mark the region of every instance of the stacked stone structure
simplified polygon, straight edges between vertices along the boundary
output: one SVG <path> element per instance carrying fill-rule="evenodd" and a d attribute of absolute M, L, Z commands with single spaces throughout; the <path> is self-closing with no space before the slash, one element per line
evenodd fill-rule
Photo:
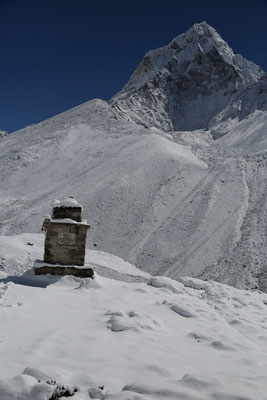
<path fill-rule="evenodd" d="M 86 242 L 86 236 L 89 226 L 86 221 L 82 221 L 82 206 L 78 204 L 76 200 L 71 197 L 69 197 L 63 201 L 56 201 L 53 208 L 52 217 L 46 218 L 43 224 L 43 229 L 46 233 L 44 258 L 44 262 L 40 265 L 35 267 L 35 274 L 41 274 L 50 273 L 56 275 L 62 275 L 69 274 L 83 277 L 88 276 L 93 277 L 93 270 L 90 268 L 78 268 L 78 266 L 84 266 Z"/>

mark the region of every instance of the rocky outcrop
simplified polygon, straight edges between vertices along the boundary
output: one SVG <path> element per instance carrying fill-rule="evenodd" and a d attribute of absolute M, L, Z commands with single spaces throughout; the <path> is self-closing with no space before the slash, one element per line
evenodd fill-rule
<path fill-rule="evenodd" d="M 7 131 L 3 130 L 0 129 L 0 137 L 3 137 L 7 135 L 9 133 Z"/>

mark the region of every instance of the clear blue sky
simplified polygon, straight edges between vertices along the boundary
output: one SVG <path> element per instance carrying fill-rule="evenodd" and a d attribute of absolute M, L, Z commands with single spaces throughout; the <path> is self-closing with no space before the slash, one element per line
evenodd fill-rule
<path fill-rule="evenodd" d="M 31 123 L 36 123 L 93 98 L 108 99 L 124 85 L 147 51 L 165 45 L 178 35 L 185 31 L 196 22 L 206 21 L 215 28 L 236 52 L 260 65 L 267 71 L 267 0 L 226 0 L 222 1 L 188 0 L 167 0 L 163 1 L 149 0 L 120 1 L 60 0 L 0 0 L 0 52 L 1 56 L 0 67 L 0 128 L 11 131 L 21 128 Z"/>

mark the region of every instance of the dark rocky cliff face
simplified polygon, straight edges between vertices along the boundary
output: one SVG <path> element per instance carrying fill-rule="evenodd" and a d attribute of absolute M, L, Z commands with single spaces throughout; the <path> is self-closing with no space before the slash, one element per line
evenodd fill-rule
<path fill-rule="evenodd" d="M 215 30 L 204 22 L 193 26 L 188 32 L 176 38 L 168 45 L 160 49 L 152 51 L 147 54 L 122 91 L 111 99 L 111 103 L 118 116 L 148 127 L 155 127 L 165 131 L 182 130 L 191 130 L 203 128 L 207 128 L 223 115 L 228 104 L 238 97 L 242 91 L 259 81 L 264 74 L 260 67 L 246 60 L 241 55 L 235 55 L 228 45 L 224 42 Z"/>

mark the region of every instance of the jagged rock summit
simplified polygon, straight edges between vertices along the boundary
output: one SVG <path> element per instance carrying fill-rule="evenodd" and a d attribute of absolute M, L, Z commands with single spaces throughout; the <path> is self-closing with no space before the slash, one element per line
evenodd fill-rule
<path fill-rule="evenodd" d="M 139 66 L 123 89 L 111 99 L 111 103 L 117 115 L 122 118 L 149 127 L 155 127 L 163 131 L 194 130 L 209 127 L 229 116 L 229 103 L 231 103 L 231 117 L 235 117 L 241 111 L 238 106 L 240 102 L 239 98 L 243 91 L 261 80 L 264 76 L 263 69 L 252 62 L 248 61 L 240 55 L 235 53 L 215 30 L 205 22 L 194 25 L 185 33 L 177 37 L 167 46 L 148 52 Z"/>

